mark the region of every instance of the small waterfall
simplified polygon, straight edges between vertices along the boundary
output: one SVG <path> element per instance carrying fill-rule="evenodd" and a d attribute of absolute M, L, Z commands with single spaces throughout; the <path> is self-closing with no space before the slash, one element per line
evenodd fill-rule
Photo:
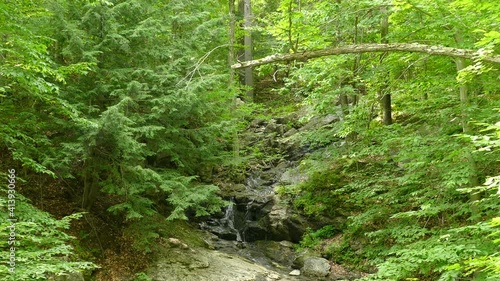
<path fill-rule="evenodd" d="M 235 226 L 235 211 L 234 209 L 235 203 L 233 198 L 230 199 L 230 204 L 227 208 L 225 212 L 224 218 L 222 219 L 227 225 L 230 229 L 236 233 L 236 241 L 241 242 L 243 242 L 242 237 L 240 232 Z"/>

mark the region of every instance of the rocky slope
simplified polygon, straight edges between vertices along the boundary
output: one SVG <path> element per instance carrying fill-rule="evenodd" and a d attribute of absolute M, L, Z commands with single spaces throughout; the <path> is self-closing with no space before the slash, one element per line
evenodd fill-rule
<path fill-rule="evenodd" d="M 252 120 L 241 141 L 243 146 L 257 148 L 271 160 L 255 164 L 246 173 L 235 178 L 227 178 L 218 183 L 221 188 L 221 195 L 232 203 L 224 211 L 201 222 L 200 227 L 203 232 L 193 231 L 192 235 L 203 233 L 204 245 L 195 246 L 182 242 L 183 238 L 175 235 L 165 238 L 155 251 L 158 257 L 147 273 L 156 281 L 217 281 L 221 280 L 236 281 L 307 280 L 351 280 L 360 276 L 311 253 L 296 254 L 293 244 L 299 242 L 307 227 L 316 229 L 328 224 L 341 223 L 342 218 L 328 218 L 314 219 L 304 217 L 293 208 L 290 203 L 281 199 L 277 192 L 278 186 L 298 184 L 307 178 L 306 174 L 298 168 L 299 161 L 311 150 L 307 146 L 298 141 L 297 135 L 331 124 L 339 119 L 335 115 L 330 115 L 320 118 L 314 118 L 305 124 L 297 125 L 298 115 L 292 114 L 285 117 L 268 120 Z"/>

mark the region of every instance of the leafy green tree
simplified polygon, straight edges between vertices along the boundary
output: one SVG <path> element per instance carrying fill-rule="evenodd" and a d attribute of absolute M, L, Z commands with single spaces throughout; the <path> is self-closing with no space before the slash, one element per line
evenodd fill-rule
<path fill-rule="evenodd" d="M 324 147 L 300 165 L 311 175 L 307 182 L 288 190 L 298 208 L 309 215 L 343 217 L 348 209 L 346 225 L 342 229 L 344 242 L 332 244 L 326 251 L 334 261 L 378 268 L 378 272 L 367 279 L 374 280 L 455 280 L 460 277 L 475 280 L 496 280 L 494 256 L 499 247 L 487 236 L 497 231 L 486 222 L 498 215 L 498 200 L 493 191 L 473 188 L 495 173 L 497 166 L 493 154 L 476 154 L 473 141 L 455 136 L 463 132 L 477 134 L 481 128 L 476 123 L 495 123 L 498 87 L 490 83 L 498 73 L 495 68 L 482 61 L 480 57 L 498 52 L 497 37 L 492 30 L 498 17 L 498 9 L 482 1 L 391 1 L 389 22 L 390 33 L 380 31 L 380 5 L 389 4 L 382 1 L 361 1 L 356 4 L 344 1 L 321 1 L 302 6 L 303 14 L 292 18 L 292 23 L 301 23 L 305 13 L 318 14 L 319 21 L 312 23 L 314 28 L 336 27 L 322 33 L 328 38 L 338 38 L 341 43 L 373 43 L 385 38 L 391 42 L 415 42 L 431 45 L 443 45 L 478 51 L 465 58 L 433 57 L 415 53 L 387 53 L 381 63 L 378 55 L 365 54 L 354 56 L 321 57 L 303 64 L 297 62 L 285 81 L 286 89 L 282 92 L 304 97 L 304 102 L 317 110 L 313 114 L 338 114 L 344 117 L 341 123 L 325 127 L 304 137 L 303 143 Z M 337 42 L 325 40 L 325 36 L 319 35 L 324 45 L 334 48 L 273 57 L 259 61 L 265 63 L 290 58 L 305 59 L 327 54 L 327 50 L 338 55 L 361 46 L 336 46 Z M 381 95 L 378 90 L 382 87 L 391 94 L 394 124 L 385 127 L 377 109 Z M 287 41 L 286 15 L 268 27 L 284 45 Z M 312 32 L 300 36 L 301 42 L 314 41 L 318 34 Z M 356 101 L 345 112 L 346 96 Z M 326 12 L 337 9 L 340 13 Z M 467 193 L 462 190 L 477 191 Z"/>
<path fill-rule="evenodd" d="M 56 177 L 56 173 L 47 167 L 53 148 L 52 137 L 56 132 L 56 127 L 67 120 L 77 123 L 82 121 L 71 105 L 61 98 L 59 85 L 65 82 L 69 75 L 76 73 L 83 73 L 88 67 L 84 64 L 73 64 L 59 69 L 49 55 L 51 40 L 44 32 L 44 23 L 49 16 L 48 11 L 42 7 L 43 1 L 5 1 L 0 4 L 0 23 L 2 36 L 0 40 L 0 91 L 1 107 L 0 120 L 2 124 L 0 131 L 0 144 L 4 157 L 2 167 L 10 170 L 14 167 L 24 167 L 18 170 L 17 178 L 9 178 L 12 185 L 18 187 L 9 189 L 2 188 L 0 192 L 1 239 L 0 246 L 3 260 L 8 262 L 0 265 L 0 279 L 5 280 L 47 280 L 49 275 L 59 275 L 64 273 L 95 268 L 91 262 L 78 261 L 70 244 L 72 238 L 62 231 L 68 228 L 71 220 L 82 216 L 76 213 L 58 221 L 48 214 L 37 209 L 23 196 L 18 191 L 24 182 L 18 178 L 29 171 Z M 7 185 L 7 174 L 1 173 Z"/>
<path fill-rule="evenodd" d="M 55 219 L 49 214 L 33 207 L 28 200 L 18 193 L 15 196 L 15 205 L 8 204 L 7 193 L 2 189 L 0 200 L 0 214 L 2 218 L 0 238 L 1 238 L 0 246 L 3 261 L 13 261 L 2 263 L 0 267 L 0 277 L 4 280 L 47 280 L 48 276 L 64 274 L 70 272 L 91 270 L 97 268 L 93 263 L 79 260 L 74 254 L 74 250 L 70 245 L 74 238 L 63 232 L 69 228 L 71 220 L 80 218 L 82 214 L 74 214 L 59 220 Z M 15 221 L 11 224 L 10 216 L 11 212 L 15 214 Z"/>

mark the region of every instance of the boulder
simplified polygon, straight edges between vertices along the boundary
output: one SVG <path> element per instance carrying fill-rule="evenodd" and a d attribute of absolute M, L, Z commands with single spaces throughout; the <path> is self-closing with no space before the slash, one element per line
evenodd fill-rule
<path fill-rule="evenodd" d="M 150 276 L 153 281 L 213 281 L 217 280 L 224 281 L 271 281 L 275 280 L 286 281 L 290 281 L 295 280 L 271 270 L 248 259 L 242 257 L 236 254 L 224 253 L 217 251 L 193 247 L 194 251 L 183 251 L 178 248 L 173 248 L 163 247 L 160 245 L 157 249 L 157 256 L 146 273 Z"/>
<path fill-rule="evenodd" d="M 309 122 L 300 128 L 299 131 L 308 131 L 320 128 L 320 127 L 339 121 L 340 119 L 337 115 L 333 114 L 328 114 L 328 115 L 321 117 L 314 117 L 309 120 Z"/>
<path fill-rule="evenodd" d="M 304 268 L 304 261 L 309 258 L 312 257 L 314 257 L 314 253 L 309 249 L 306 248 L 306 249 L 296 254 L 295 258 L 292 263 L 291 267 L 294 269 L 301 269 L 303 266 Z"/>
<path fill-rule="evenodd" d="M 259 240 L 265 240 L 268 236 L 268 228 L 264 218 L 262 218 L 257 221 L 248 221 L 243 231 L 244 241 L 249 242 L 251 242 Z"/>
<path fill-rule="evenodd" d="M 296 256 L 293 246 L 293 243 L 286 241 L 277 242 L 268 240 L 268 241 L 256 241 L 257 250 L 263 253 L 266 257 L 275 262 L 286 267 L 289 267 L 295 258 Z"/>
<path fill-rule="evenodd" d="M 285 202 L 282 202 L 277 195 L 274 199 L 274 203 L 268 215 L 269 225 L 270 239 L 277 241 L 287 240 L 296 243 L 300 241 L 306 229 L 309 225 L 305 218 L 298 216 L 291 206 Z"/>
<path fill-rule="evenodd" d="M 251 121 L 249 125 L 250 128 L 258 128 L 265 125 L 266 123 L 266 121 L 261 119 L 255 119 Z"/>
<path fill-rule="evenodd" d="M 301 183 L 307 180 L 308 176 L 306 172 L 301 170 L 300 167 L 295 167 L 287 169 L 283 174 L 282 172 L 281 176 L 279 180 L 279 183 L 283 185 L 296 185 Z"/>
<path fill-rule="evenodd" d="M 286 137 L 290 137 L 296 134 L 297 133 L 298 133 L 297 129 L 293 128 L 290 129 L 283 134 L 283 137 L 288 138 Z"/>
<path fill-rule="evenodd" d="M 330 266 L 331 268 L 329 261 L 323 258 L 315 257 L 309 257 L 311 258 L 307 258 L 304 262 L 304 265 L 301 271 L 305 276 L 312 277 L 323 277 L 327 276 L 330 272 Z"/>

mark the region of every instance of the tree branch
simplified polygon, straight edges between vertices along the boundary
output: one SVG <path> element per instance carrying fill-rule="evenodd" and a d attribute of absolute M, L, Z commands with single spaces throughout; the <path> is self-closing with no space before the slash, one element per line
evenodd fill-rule
<path fill-rule="evenodd" d="M 483 57 L 484 53 L 475 50 L 454 48 L 439 46 L 433 46 L 416 43 L 395 43 L 393 44 L 368 44 L 350 45 L 339 47 L 308 51 L 298 53 L 282 54 L 277 54 L 254 60 L 237 63 L 231 66 L 232 69 L 237 69 L 256 66 L 283 61 L 291 61 L 295 60 L 300 61 L 306 61 L 310 59 L 326 56 L 346 54 L 368 53 L 377 52 L 412 52 L 425 53 L 431 55 L 445 56 L 457 58 L 474 59 L 481 57 L 482 60 L 493 63 L 500 63 L 500 55 L 487 55 Z"/>

